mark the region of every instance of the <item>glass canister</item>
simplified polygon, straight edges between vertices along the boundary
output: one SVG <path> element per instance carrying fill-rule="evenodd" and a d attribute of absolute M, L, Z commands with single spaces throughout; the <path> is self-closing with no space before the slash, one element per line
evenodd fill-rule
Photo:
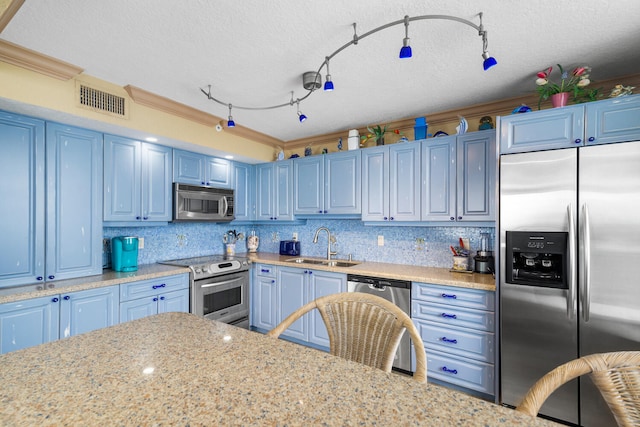
<path fill-rule="evenodd" d="M 256 234 L 254 230 L 253 229 L 247 239 L 247 246 L 249 253 L 253 253 L 257 252 L 257 250 L 259 243 L 259 238 Z"/>

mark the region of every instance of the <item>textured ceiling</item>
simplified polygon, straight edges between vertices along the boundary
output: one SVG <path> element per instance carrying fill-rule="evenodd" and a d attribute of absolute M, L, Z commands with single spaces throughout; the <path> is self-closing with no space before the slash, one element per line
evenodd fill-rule
<path fill-rule="evenodd" d="M 329 62 L 336 91 L 330 92 L 316 91 L 300 104 L 300 109 L 310 118 L 303 124 L 298 123 L 295 105 L 266 111 L 233 110 L 233 117 L 238 124 L 285 141 L 418 116 L 535 92 L 535 72 L 559 62 L 568 69 L 581 64 L 593 67 L 592 80 L 606 80 L 640 72 L 639 26 L 640 4 L 638 0 L 525 1 L 490 0 L 436 1 L 420 0 L 318 1 L 282 0 L 267 2 L 259 0 L 228 1 L 220 0 L 192 0 L 181 2 L 161 0 L 29 0 L 21 7 L 0 38 L 81 67 L 85 73 L 118 85 L 132 85 L 226 119 L 228 108 L 208 100 L 199 89 L 211 86 L 213 95 L 227 103 L 250 107 L 288 103 L 292 92 L 297 99 L 308 93 L 302 87 L 302 72 L 317 70 L 327 56 L 352 39 L 354 21 L 359 35 L 379 26 L 409 16 L 440 14 L 456 16 L 479 24 L 477 13 L 484 12 L 483 22 L 488 34 L 488 49 L 499 65 L 485 72 L 482 68 L 482 41 L 475 29 L 457 22 L 438 20 L 414 21 L 408 26 L 414 58 L 402 60 L 397 59 L 405 32 L 402 25 L 385 29 L 345 49 Z"/>

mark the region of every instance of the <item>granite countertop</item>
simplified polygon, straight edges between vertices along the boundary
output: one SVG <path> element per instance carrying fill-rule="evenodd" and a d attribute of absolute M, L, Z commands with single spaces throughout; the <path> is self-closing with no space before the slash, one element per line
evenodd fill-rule
<path fill-rule="evenodd" d="M 0 304 L 34 298 L 59 294 L 62 292 L 72 292 L 126 283 L 134 281 L 143 280 L 190 272 L 189 268 L 157 264 L 139 265 L 137 272 L 118 272 L 111 270 L 103 270 L 103 273 L 99 275 L 82 277 L 43 283 L 0 289 Z"/>
<path fill-rule="evenodd" d="M 449 269 L 400 264 L 382 263 L 365 261 L 350 267 L 331 267 L 319 264 L 303 265 L 285 261 L 295 257 L 291 256 L 283 256 L 278 254 L 257 252 L 248 254 L 253 263 L 265 263 L 284 266 L 305 268 L 376 277 L 413 281 L 484 290 L 495 291 L 495 278 L 492 274 L 464 273 L 451 272 Z M 302 256 L 303 258 L 322 259 L 318 258 Z"/>
<path fill-rule="evenodd" d="M 235 425 L 378 425 L 389 426 L 412 425 L 455 426 L 550 426 L 555 424 L 437 385 L 420 383 L 407 376 L 382 371 L 309 348 L 185 313 L 164 313 L 0 356 L 0 403 L 0 424 L 16 426 L 83 425 L 173 425 L 188 426 Z"/>

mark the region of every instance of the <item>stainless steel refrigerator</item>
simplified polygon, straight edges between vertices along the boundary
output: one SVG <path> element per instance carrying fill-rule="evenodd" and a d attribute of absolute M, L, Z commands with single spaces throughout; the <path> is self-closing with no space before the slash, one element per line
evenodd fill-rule
<path fill-rule="evenodd" d="M 500 156 L 500 260 L 501 382 L 501 402 L 515 407 L 535 381 L 558 365 L 586 354 L 623 350 L 640 350 L 640 141 L 505 155 Z M 540 414 L 567 422 L 585 426 L 612 426 L 616 424 L 601 396 L 586 375 L 569 383 L 553 393 L 540 410 Z"/>

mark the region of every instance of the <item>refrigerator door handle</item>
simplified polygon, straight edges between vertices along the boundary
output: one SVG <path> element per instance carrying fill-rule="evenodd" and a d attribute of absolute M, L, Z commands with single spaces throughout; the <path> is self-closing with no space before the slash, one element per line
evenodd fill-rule
<path fill-rule="evenodd" d="M 577 303 L 576 280 L 576 270 L 575 247 L 576 243 L 575 228 L 575 218 L 573 204 L 567 205 L 568 241 L 569 271 L 569 278 L 567 298 L 567 317 L 572 320 L 576 314 Z"/>
<path fill-rule="evenodd" d="M 581 280 L 581 293 L 580 297 L 582 308 L 582 317 L 585 322 L 589 322 L 590 308 L 590 241 L 589 214 L 586 202 L 582 207 L 582 216 L 583 220 L 581 230 L 582 234 L 581 239 L 583 243 L 583 254 L 581 262 L 583 268 L 582 272 L 583 272 Z"/>

